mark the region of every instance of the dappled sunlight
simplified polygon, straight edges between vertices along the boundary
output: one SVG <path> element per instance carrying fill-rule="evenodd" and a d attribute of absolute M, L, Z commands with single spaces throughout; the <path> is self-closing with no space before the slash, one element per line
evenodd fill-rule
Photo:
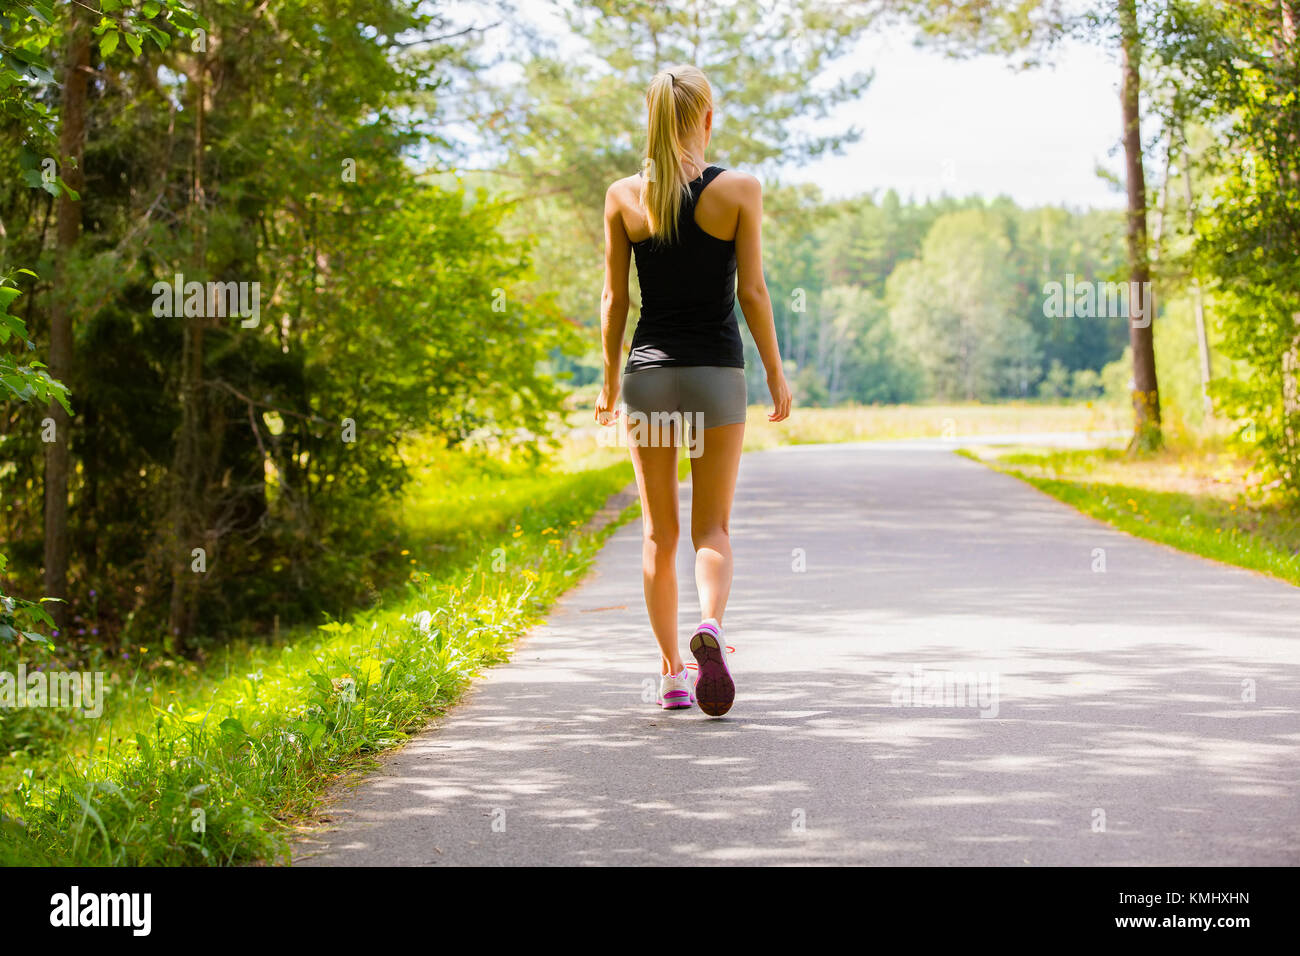
<path fill-rule="evenodd" d="M 342 797 L 330 816 L 337 826 L 300 845 L 301 863 L 660 862 L 666 852 L 715 863 L 845 862 L 911 864 L 1297 863 L 1295 840 L 1262 837 L 1296 820 L 1300 775 L 1300 590 L 1126 537 L 975 463 L 942 452 L 846 448 L 752 456 L 744 461 L 732 530 L 738 573 L 725 625 L 740 695 L 724 719 L 660 711 L 654 702 L 656 656 L 639 598 L 640 526 L 632 524 L 611 537 L 590 579 L 562 600 L 551 620 L 521 641 L 510 664 L 488 671 L 466 705 L 388 760 L 384 771 Z M 896 707 L 898 683 L 934 673 L 984 675 L 996 698 Z M 693 603 L 688 545 L 680 556 L 685 630 Z M 1093 548 L 1107 549 L 1107 572 L 1091 569 Z M 803 549 L 807 569 L 792 570 L 794 549 Z M 496 810 L 505 830 L 490 828 Z"/>

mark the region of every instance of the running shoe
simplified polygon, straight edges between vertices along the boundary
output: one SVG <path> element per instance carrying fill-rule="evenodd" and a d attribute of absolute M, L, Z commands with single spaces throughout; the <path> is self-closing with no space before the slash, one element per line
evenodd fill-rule
<path fill-rule="evenodd" d="M 687 669 L 683 667 L 681 673 L 676 675 L 662 675 L 660 684 L 659 701 L 662 708 L 667 709 L 678 709 L 689 708 L 695 703 L 695 699 Z"/>
<path fill-rule="evenodd" d="M 702 711 L 711 716 L 718 717 L 727 713 L 733 704 L 735 696 L 735 686 L 726 663 L 726 648 L 723 642 L 721 625 L 715 620 L 710 618 L 700 623 L 690 641 L 690 649 L 698 664 L 698 675 L 695 686 L 695 695 Z"/>

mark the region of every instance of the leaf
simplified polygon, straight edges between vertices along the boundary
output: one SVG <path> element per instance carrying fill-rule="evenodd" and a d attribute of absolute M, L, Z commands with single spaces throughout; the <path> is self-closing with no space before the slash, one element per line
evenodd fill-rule
<path fill-rule="evenodd" d="M 319 673 L 311 673 L 309 676 L 316 686 L 328 695 L 333 692 L 333 687 L 329 678 Z"/>
<path fill-rule="evenodd" d="M 105 842 L 106 846 L 111 847 L 112 844 L 102 820 L 100 816 L 91 806 L 88 801 L 75 793 L 71 793 L 72 798 L 83 808 L 86 816 L 93 820 Z"/>
<path fill-rule="evenodd" d="M 54 621 L 46 611 L 38 604 L 34 604 L 30 606 L 29 611 L 33 618 L 51 627 L 54 625 Z M 56 600 L 52 599 L 44 598 L 41 600 Z"/>
<path fill-rule="evenodd" d="M 312 722 L 304 725 L 303 732 L 307 738 L 309 747 L 315 747 L 325 735 L 326 731 L 326 727 L 322 724 L 318 722 Z"/>
<path fill-rule="evenodd" d="M 40 2 L 40 0 L 36 0 L 25 5 L 27 12 L 32 16 L 46 25 L 50 25 L 54 17 L 53 4 L 46 2 Z"/>
<path fill-rule="evenodd" d="M 116 49 L 121 35 L 115 30 L 111 31 L 106 31 L 100 41 L 100 47 L 101 55 L 106 58 L 112 54 Z"/>
<path fill-rule="evenodd" d="M 248 738 L 249 736 L 241 722 L 237 719 L 233 717 L 228 717 L 219 723 L 219 729 L 224 733 L 233 736 Z"/>

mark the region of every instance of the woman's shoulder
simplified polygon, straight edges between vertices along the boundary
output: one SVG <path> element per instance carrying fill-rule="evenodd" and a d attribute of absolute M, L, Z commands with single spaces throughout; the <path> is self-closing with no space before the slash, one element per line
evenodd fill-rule
<path fill-rule="evenodd" d="M 761 190 L 761 184 L 758 178 L 751 174 L 740 170 L 720 167 L 721 170 L 714 178 L 710 188 L 720 188 L 730 193 L 734 193 L 738 198 L 759 194 Z"/>
<path fill-rule="evenodd" d="M 639 198 L 641 180 L 639 174 L 635 174 L 613 181 L 606 191 L 606 198 L 622 202 L 626 202 L 629 198 L 635 201 Z"/>
<path fill-rule="evenodd" d="M 713 202 L 721 201 L 728 207 L 758 208 L 761 203 L 761 183 L 753 174 L 734 169 L 722 169 L 709 184 L 706 193 L 713 193 Z"/>
<path fill-rule="evenodd" d="M 713 177 L 703 194 L 702 202 L 707 206 L 720 207 L 737 212 L 741 210 L 758 211 L 762 206 L 761 182 L 750 173 L 731 169 L 724 169 Z"/>

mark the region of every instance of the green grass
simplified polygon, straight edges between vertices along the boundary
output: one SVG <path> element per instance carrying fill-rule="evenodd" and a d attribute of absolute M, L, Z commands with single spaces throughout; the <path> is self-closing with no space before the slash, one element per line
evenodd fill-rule
<path fill-rule="evenodd" d="M 959 442 L 962 438 L 977 435 L 1067 431 L 1072 432 L 1107 431 L 1125 427 L 1124 410 L 1108 404 L 1087 402 L 1060 404 L 1036 402 L 1008 402 L 992 404 L 970 403 L 923 405 L 861 406 L 830 408 L 794 408 L 788 420 L 775 424 L 765 421 L 769 406 L 751 406 L 745 444 L 746 451 L 782 445 L 947 437 Z"/>
<path fill-rule="evenodd" d="M 1207 453 L 1202 449 L 1172 448 L 1158 454 L 1134 457 L 1121 450 L 1013 451 L 990 459 L 967 451 L 963 454 L 1020 479 L 1088 515 L 1125 532 L 1224 563 L 1264 573 L 1300 587 L 1300 509 L 1292 502 L 1256 498 L 1247 492 L 1242 463 L 1222 453 Z"/>
<path fill-rule="evenodd" d="M 295 824 L 310 814 L 328 783 L 419 729 L 455 701 L 477 670 L 505 659 L 513 639 L 537 621 L 555 599 L 581 578 L 609 530 L 585 531 L 585 521 L 632 478 L 627 462 L 576 472 L 480 463 L 470 469 L 450 456 L 430 455 L 404 506 L 404 519 L 411 536 L 409 581 L 374 610 L 292 635 L 277 644 L 239 643 L 205 666 L 141 655 L 111 670 L 104 715 L 99 719 L 59 716 L 62 733 L 45 733 L 45 745 L 13 754 L 0 770 L 0 865 L 210 865 L 287 861 Z"/>

